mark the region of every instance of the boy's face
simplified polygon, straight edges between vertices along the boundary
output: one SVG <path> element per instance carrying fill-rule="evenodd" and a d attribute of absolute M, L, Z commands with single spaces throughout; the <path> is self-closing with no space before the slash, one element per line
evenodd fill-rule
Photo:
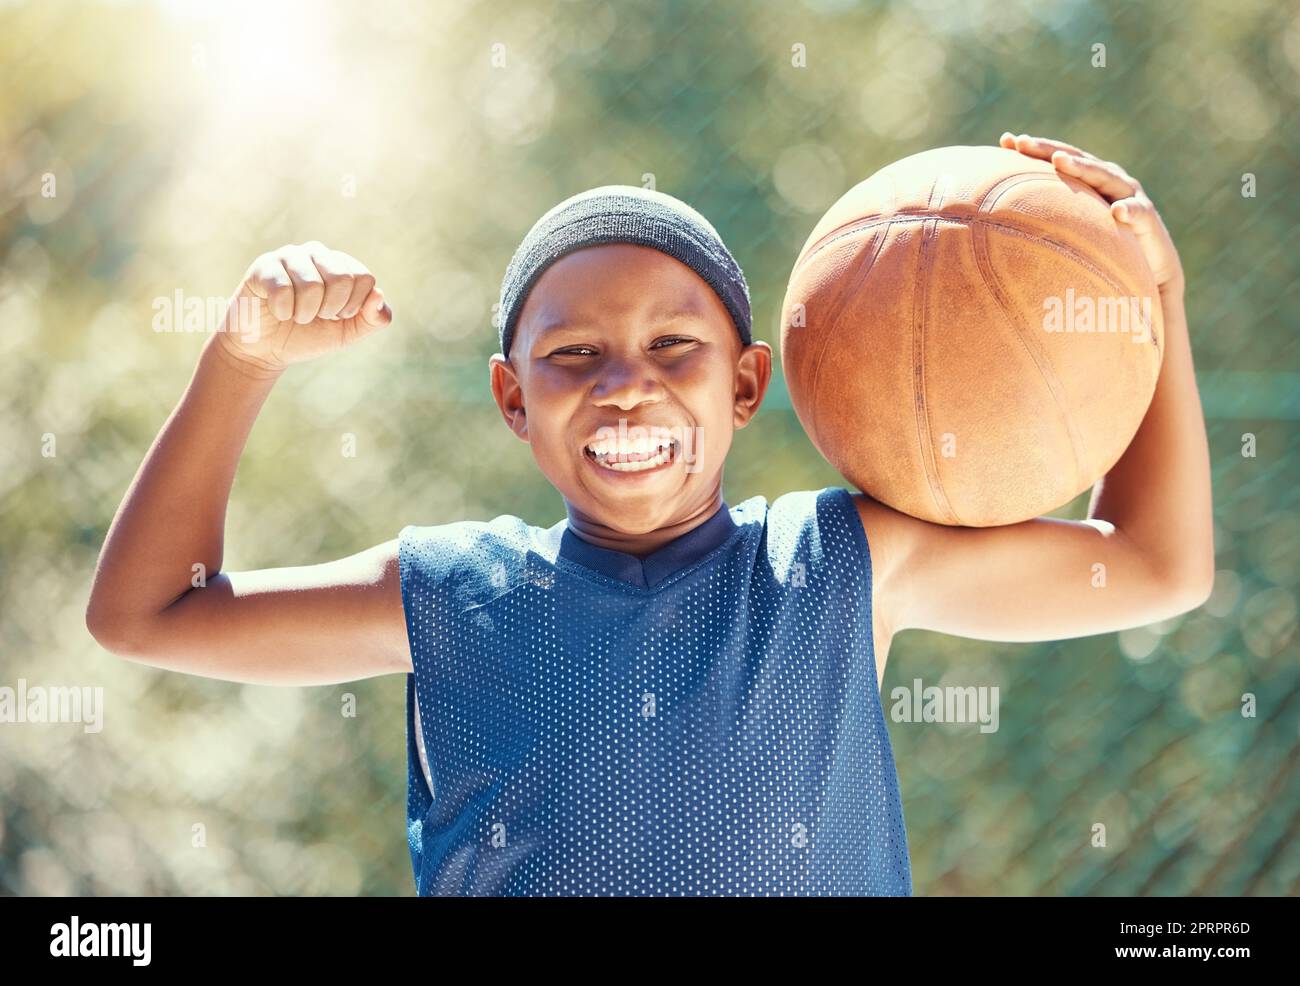
<path fill-rule="evenodd" d="M 541 470 L 564 497 L 573 526 L 604 541 L 654 548 L 638 536 L 673 526 L 691 526 L 708 518 L 721 502 L 722 471 L 734 429 L 745 426 L 757 410 L 771 375 L 771 347 L 760 341 L 744 347 L 721 299 L 692 269 L 656 249 L 636 245 L 618 244 L 583 248 L 550 265 L 530 291 L 520 315 L 508 359 L 490 358 L 493 393 L 511 429 L 530 446 Z M 663 438 L 673 443 L 665 463 L 644 469 L 618 458 L 659 462 L 651 453 Z M 602 460 L 591 448 L 593 442 L 607 451 Z"/>

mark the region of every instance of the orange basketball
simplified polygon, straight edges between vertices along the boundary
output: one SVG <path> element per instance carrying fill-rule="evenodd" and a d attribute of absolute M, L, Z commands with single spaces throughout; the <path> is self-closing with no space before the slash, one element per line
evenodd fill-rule
<path fill-rule="evenodd" d="M 1083 182 L 1058 173 L 1051 163 L 998 147 L 955 147 L 927 150 L 889 165 L 848 191 L 822 218 L 806 241 L 791 275 L 783 308 L 780 355 L 792 403 L 813 444 L 850 483 L 885 504 L 927 521 L 978 527 L 1018 522 L 1054 510 L 1091 486 L 1114 464 L 1132 439 L 1149 405 L 1160 369 L 1163 341 L 1158 290 L 1135 236 L 1115 221 L 1105 200 Z"/>

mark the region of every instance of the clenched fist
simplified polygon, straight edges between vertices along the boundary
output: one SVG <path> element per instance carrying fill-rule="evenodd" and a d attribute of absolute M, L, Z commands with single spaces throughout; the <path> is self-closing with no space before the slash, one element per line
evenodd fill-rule
<path fill-rule="evenodd" d="M 229 354 L 263 370 L 277 371 L 338 349 L 392 322 L 392 312 L 370 271 L 352 256 L 329 248 L 317 240 L 298 245 L 287 245 L 259 256 L 249 267 L 228 308 L 218 339 Z"/>

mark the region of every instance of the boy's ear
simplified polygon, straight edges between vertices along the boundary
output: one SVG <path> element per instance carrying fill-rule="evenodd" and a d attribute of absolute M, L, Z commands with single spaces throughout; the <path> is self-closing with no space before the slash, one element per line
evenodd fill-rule
<path fill-rule="evenodd" d="M 764 341 L 758 340 L 742 348 L 737 364 L 734 407 L 734 424 L 737 429 L 745 427 L 757 412 L 769 386 L 772 369 L 772 350 L 770 345 Z"/>
<path fill-rule="evenodd" d="M 523 404 L 523 390 L 513 367 L 507 357 L 500 353 L 496 353 L 489 357 L 490 384 L 493 396 L 508 426 L 515 435 L 523 441 L 528 442 L 526 411 Z"/>

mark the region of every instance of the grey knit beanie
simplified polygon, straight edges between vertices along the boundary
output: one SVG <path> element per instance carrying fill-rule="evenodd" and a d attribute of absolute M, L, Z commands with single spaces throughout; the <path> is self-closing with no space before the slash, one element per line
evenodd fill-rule
<path fill-rule="evenodd" d="M 554 206 L 535 223 L 510 260 L 502 284 L 499 313 L 500 352 L 508 357 L 518 320 L 528 293 L 547 268 L 563 256 L 584 247 L 615 243 L 636 244 L 655 248 L 689 266 L 714 290 L 726 307 L 744 345 L 752 343 L 750 299 L 744 275 L 714 227 L 698 211 L 671 195 L 637 186 L 610 184 L 579 193 Z"/>

